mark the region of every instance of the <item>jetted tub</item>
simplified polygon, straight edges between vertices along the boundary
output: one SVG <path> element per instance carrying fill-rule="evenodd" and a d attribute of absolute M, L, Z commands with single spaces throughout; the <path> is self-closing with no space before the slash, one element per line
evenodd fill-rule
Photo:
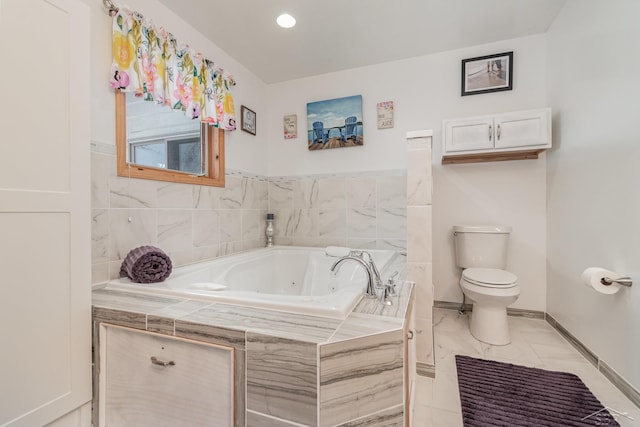
<path fill-rule="evenodd" d="M 325 248 L 275 246 L 226 256 L 213 260 L 176 268 L 165 282 L 150 284 L 138 284 L 124 278 L 107 282 L 106 288 L 156 294 L 174 295 L 194 299 L 342 319 L 346 318 L 363 296 L 367 281 L 367 275 L 362 265 L 352 260 L 345 260 L 335 276 L 329 269 L 338 258 L 325 255 Z M 395 251 L 369 250 L 378 268 L 385 277 L 384 268 L 394 259 Z"/>

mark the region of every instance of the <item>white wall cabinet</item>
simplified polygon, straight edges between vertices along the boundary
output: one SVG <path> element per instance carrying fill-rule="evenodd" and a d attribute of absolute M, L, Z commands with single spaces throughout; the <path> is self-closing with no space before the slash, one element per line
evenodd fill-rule
<path fill-rule="evenodd" d="M 443 120 L 443 163 L 506 160 L 518 158 L 537 158 L 538 153 L 551 147 L 551 112 L 549 108 L 539 109 L 467 118 Z"/>
<path fill-rule="evenodd" d="M 168 426 L 221 427 L 234 426 L 234 348 L 210 344 L 112 325 L 102 324 L 100 328 L 99 427 L 117 427 L 121 426 L 152 427 Z"/>

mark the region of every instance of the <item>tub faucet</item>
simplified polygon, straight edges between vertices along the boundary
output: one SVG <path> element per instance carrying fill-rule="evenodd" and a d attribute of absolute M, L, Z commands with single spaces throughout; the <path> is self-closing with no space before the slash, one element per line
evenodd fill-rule
<path fill-rule="evenodd" d="M 369 263 L 365 261 L 360 257 L 355 256 L 351 255 L 347 255 L 342 257 L 335 261 L 330 270 L 335 274 L 340 267 L 344 261 L 351 260 L 355 261 L 361 264 L 364 268 L 368 276 L 367 287 L 365 292 L 365 296 L 369 298 L 376 298 L 376 292 L 374 282 L 375 273 L 373 273 Z"/>
<path fill-rule="evenodd" d="M 375 283 L 375 287 L 378 288 L 383 288 L 384 286 L 382 282 L 380 273 L 377 267 L 374 262 L 374 260 L 372 256 L 369 252 L 363 250 L 362 254 L 367 256 L 368 261 L 367 261 L 370 267 L 370 269 L 374 276 Z"/>

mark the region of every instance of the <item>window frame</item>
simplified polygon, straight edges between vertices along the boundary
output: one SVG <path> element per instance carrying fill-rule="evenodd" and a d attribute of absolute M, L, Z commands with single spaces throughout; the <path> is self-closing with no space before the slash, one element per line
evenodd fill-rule
<path fill-rule="evenodd" d="M 201 123 L 201 131 L 205 136 L 207 170 L 205 174 L 197 175 L 190 173 L 135 164 L 127 162 L 126 113 L 126 93 L 119 91 L 115 91 L 116 129 L 116 139 L 117 175 L 124 177 L 162 181 L 198 185 L 225 187 L 225 139 L 224 130 L 213 127 L 205 123 Z"/>

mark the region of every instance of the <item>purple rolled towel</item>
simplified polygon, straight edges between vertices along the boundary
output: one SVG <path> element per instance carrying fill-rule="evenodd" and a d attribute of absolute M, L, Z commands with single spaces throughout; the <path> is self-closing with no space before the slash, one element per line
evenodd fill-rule
<path fill-rule="evenodd" d="M 172 270 L 172 262 L 168 255 L 158 248 L 153 246 L 142 246 L 133 249 L 127 254 L 121 266 L 120 273 L 120 277 L 127 277 L 134 282 L 139 283 L 154 283 L 161 282 L 168 278 Z"/>

